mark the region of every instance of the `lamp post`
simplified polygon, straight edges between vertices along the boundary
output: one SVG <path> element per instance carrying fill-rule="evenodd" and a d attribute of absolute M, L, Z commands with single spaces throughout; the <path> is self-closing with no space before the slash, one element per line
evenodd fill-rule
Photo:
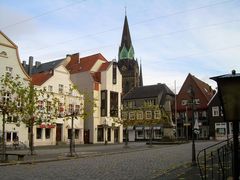
<path fill-rule="evenodd" d="M 104 123 L 104 130 L 105 134 L 104 139 L 104 144 L 107 145 L 107 129 L 108 125 L 107 124 L 107 120 L 105 118 Z"/>
<path fill-rule="evenodd" d="M 188 92 L 191 98 L 191 102 L 192 108 L 191 106 L 192 110 L 192 164 L 193 166 L 196 165 L 196 155 L 195 144 L 194 129 L 194 103 L 195 93 L 192 86 L 190 86 L 190 88 Z"/>
<path fill-rule="evenodd" d="M 71 114 L 71 131 L 70 146 L 70 156 L 73 157 L 74 156 L 73 153 L 75 152 L 74 145 L 74 122 L 75 114 L 74 110 Z"/>
<path fill-rule="evenodd" d="M 240 73 L 236 73 L 235 69 L 234 71 L 233 69 L 232 74 L 228 74 L 214 77 L 210 78 L 217 82 L 219 94 L 223 109 L 225 121 L 234 123 L 233 124 L 233 176 L 234 180 L 238 180 L 239 178 L 239 164 L 238 149 L 239 143 L 238 139 L 239 131 L 240 109 Z"/>

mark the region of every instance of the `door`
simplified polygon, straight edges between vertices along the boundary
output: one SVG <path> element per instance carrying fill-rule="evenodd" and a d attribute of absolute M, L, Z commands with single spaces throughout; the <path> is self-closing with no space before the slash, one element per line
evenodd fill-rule
<path fill-rule="evenodd" d="M 114 131 L 114 142 L 117 143 L 118 143 L 119 135 L 119 128 L 115 128 Z"/>
<path fill-rule="evenodd" d="M 56 142 L 61 142 L 62 140 L 62 124 L 56 124 Z"/>
<path fill-rule="evenodd" d="M 90 130 L 84 130 L 84 144 L 89 144 L 89 138 Z"/>

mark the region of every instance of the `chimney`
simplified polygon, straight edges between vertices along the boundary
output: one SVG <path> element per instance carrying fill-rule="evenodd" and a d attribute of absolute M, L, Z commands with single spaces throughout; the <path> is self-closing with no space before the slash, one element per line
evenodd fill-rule
<path fill-rule="evenodd" d="M 29 60 L 28 73 L 31 77 L 33 65 L 33 56 L 31 56 L 30 55 Z"/>
<path fill-rule="evenodd" d="M 40 61 L 36 61 L 35 64 L 36 68 L 38 68 L 41 64 L 41 62 Z"/>

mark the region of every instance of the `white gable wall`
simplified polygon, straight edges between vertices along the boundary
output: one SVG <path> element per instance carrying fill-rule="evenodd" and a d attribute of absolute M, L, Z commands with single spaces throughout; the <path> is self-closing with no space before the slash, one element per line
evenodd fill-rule
<path fill-rule="evenodd" d="M 15 77 L 17 76 L 15 75 L 19 75 L 21 79 L 23 79 L 27 80 L 28 78 L 27 74 L 26 74 L 21 65 L 20 60 L 18 54 L 18 50 L 16 45 L 10 40 L 0 31 L 0 76 L 4 75 L 6 72 L 6 67 L 12 68 L 12 76 Z M 20 122 L 20 126 L 17 126 L 13 123 L 6 123 L 6 134 L 7 132 L 9 136 L 10 134 L 10 140 L 6 142 L 8 143 L 6 144 L 12 144 L 13 142 L 13 134 L 16 132 L 18 137 L 21 142 L 28 146 L 28 130 L 25 124 L 21 123 Z M 0 127 L 2 127 L 2 115 L 0 115 Z M 24 81 L 27 86 L 28 82 Z M 2 132 L 2 128 L 0 128 L 1 134 Z"/>

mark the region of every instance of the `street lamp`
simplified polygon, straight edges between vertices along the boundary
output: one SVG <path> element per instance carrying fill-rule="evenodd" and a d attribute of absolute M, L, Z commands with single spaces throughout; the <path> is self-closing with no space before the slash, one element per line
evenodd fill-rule
<path fill-rule="evenodd" d="M 214 77 L 210 78 L 217 82 L 218 85 L 218 89 L 224 113 L 224 117 L 227 122 L 233 122 L 233 178 L 236 180 L 239 178 L 239 165 L 238 160 L 239 162 L 238 151 L 238 143 L 239 145 L 238 138 L 239 130 L 240 110 L 240 73 L 236 73 L 235 69 L 234 71 L 233 69 L 232 74 L 228 74 Z"/>
<path fill-rule="evenodd" d="M 107 128 L 108 126 L 106 118 L 105 118 L 104 122 L 104 126 L 103 124 L 104 128 L 105 135 L 104 140 L 104 144 L 107 145 Z"/>
<path fill-rule="evenodd" d="M 70 145 L 70 156 L 73 157 L 74 156 L 73 153 L 75 153 L 74 138 L 75 140 L 74 133 L 75 135 L 74 130 L 75 132 L 74 127 L 74 120 L 76 112 L 75 114 L 74 110 L 71 114 L 71 130 Z"/>
<path fill-rule="evenodd" d="M 188 92 L 191 98 L 192 112 L 192 165 L 196 165 L 196 154 L 195 145 L 194 130 L 194 105 L 195 93 L 192 86 L 190 86 L 190 88 Z"/>

